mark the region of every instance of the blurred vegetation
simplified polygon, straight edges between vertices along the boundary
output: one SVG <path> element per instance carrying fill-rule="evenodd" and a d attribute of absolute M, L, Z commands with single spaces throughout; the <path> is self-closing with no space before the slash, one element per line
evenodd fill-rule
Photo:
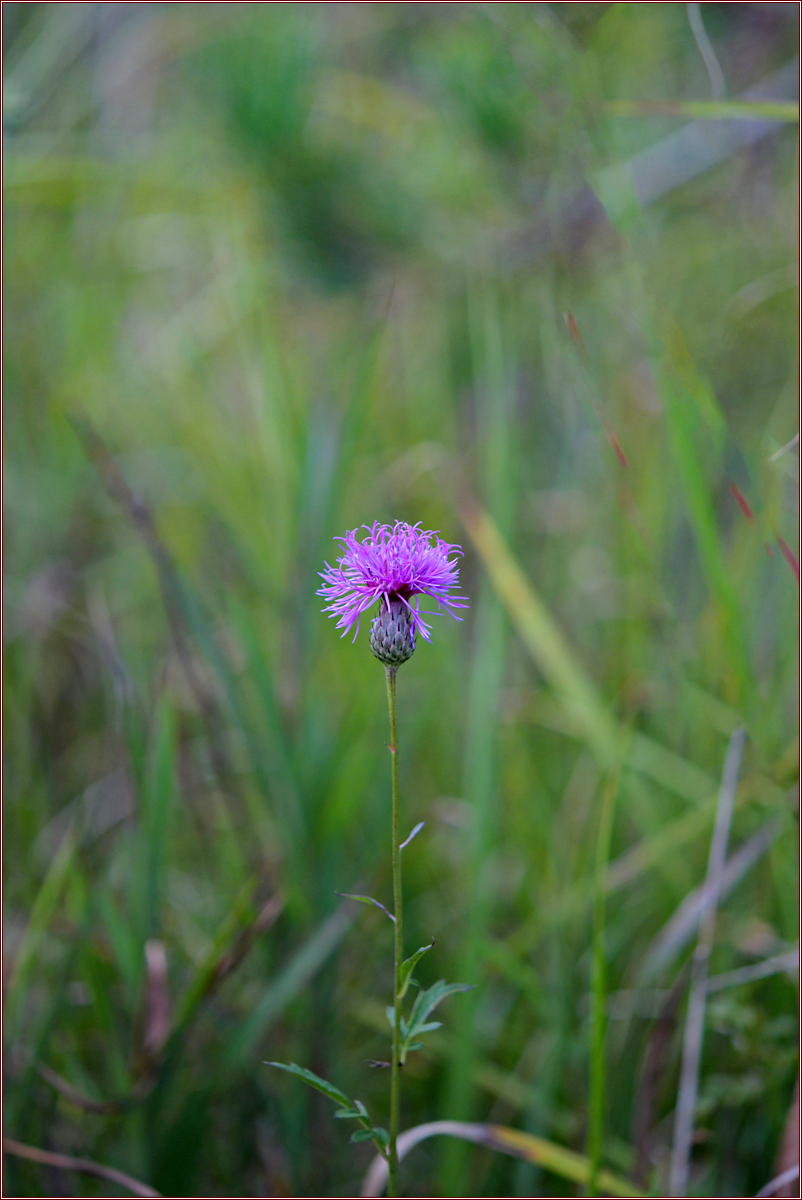
<path fill-rule="evenodd" d="M 428 822 L 405 857 L 408 948 L 437 941 L 419 976 L 473 981 L 406 1075 L 402 1125 L 449 1117 L 514 1125 L 583 1153 L 587 1146 L 592 896 L 601 795 L 620 728 L 629 732 L 614 814 L 605 936 L 609 998 L 601 1164 L 656 1195 L 664 1185 L 682 1038 L 682 1004 L 667 1018 L 665 1000 L 691 954 L 694 933 L 657 941 L 704 873 L 727 736 L 742 722 L 749 734 L 730 841 L 731 855 L 757 837 L 755 854 L 722 902 L 710 971 L 715 975 L 792 951 L 797 942 L 797 586 L 788 556 L 798 541 L 798 448 L 775 456 L 797 433 L 797 124 L 782 121 L 687 177 L 669 151 L 686 118 L 648 109 L 617 116 L 611 102 L 710 100 L 710 82 L 683 4 L 4 5 L 5 97 L 5 1133 L 23 1143 L 111 1164 L 169 1195 L 355 1195 L 370 1156 L 316 1094 L 261 1065 L 265 1058 L 297 1061 L 361 1097 L 386 1124 L 387 1078 L 366 1063 L 387 1056 L 392 935 L 382 914 L 336 899 L 335 890 L 389 895 L 389 784 L 384 679 L 364 636 L 340 642 L 314 591 L 336 534 L 374 520 L 416 520 L 465 545 L 466 623 L 442 620 L 399 676 L 400 771 L 408 824 Z M 771 1177 L 797 1073 L 797 980 L 792 968 L 709 997 L 691 1194 L 751 1195 Z M 401 1174 L 408 1195 L 566 1195 L 560 1177 L 473 1146 L 435 1141 L 414 1150 Z M 702 5 L 730 98 L 770 78 L 797 56 L 796 5 Z M 7 1194 L 115 1195 L 110 1183 L 6 1157 Z M 629 200 L 613 168 L 648 151 L 667 183 L 649 204 Z M 714 145 L 736 122 L 700 122 Z M 656 1076 L 643 1066 L 662 1038 Z"/>

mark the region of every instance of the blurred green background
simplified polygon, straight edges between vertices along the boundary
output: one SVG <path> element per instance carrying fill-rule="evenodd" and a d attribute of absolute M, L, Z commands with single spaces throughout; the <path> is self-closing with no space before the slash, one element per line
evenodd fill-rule
<path fill-rule="evenodd" d="M 684 4 L 5 4 L 5 1134 L 26 1144 L 111 1164 L 171 1196 L 355 1195 L 371 1155 L 321 1097 L 261 1062 L 294 1059 L 356 1095 L 386 1124 L 388 1077 L 366 1063 L 387 1056 L 392 934 L 382 914 L 337 899 L 336 890 L 390 896 L 388 738 L 383 675 L 366 639 L 340 641 L 314 590 L 337 534 L 375 520 L 416 520 L 464 546 L 465 623 L 442 619 L 399 676 L 400 769 L 406 825 L 427 824 L 405 855 L 406 946 L 437 942 L 417 973 L 478 985 L 444 1005 L 445 1026 L 408 1065 L 401 1125 L 446 1118 L 511 1124 L 584 1154 L 587 1146 L 592 893 L 601 795 L 618 726 L 630 731 L 614 816 L 607 896 L 607 1041 L 601 1164 L 655 1195 L 665 1186 L 684 1012 L 664 1003 L 692 953 L 695 928 L 671 918 L 703 880 L 727 736 L 742 722 L 749 733 L 729 845 L 742 862 L 720 907 L 712 975 L 782 956 L 787 969 L 715 992 L 708 1001 L 691 1194 L 751 1195 L 772 1176 L 797 1072 L 797 790 L 797 448 L 778 453 L 797 434 L 797 124 L 750 115 L 692 123 L 681 102 L 711 100 L 711 81 Z M 795 101 L 796 4 L 704 4 L 703 17 L 729 96 Z M 577 1186 L 546 1170 L 442 1139 L 414 1150 L 401 1174 L 408 1195 L 568 1195 Z M 114 1184 L 6 1157 L 6 1195 L 113 1195 Z"/>

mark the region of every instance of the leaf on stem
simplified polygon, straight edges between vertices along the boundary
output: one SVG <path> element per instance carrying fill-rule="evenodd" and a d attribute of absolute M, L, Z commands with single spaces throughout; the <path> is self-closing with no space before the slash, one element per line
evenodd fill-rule
<path fill-rule="evenodd" d="M 356 1102 L 352 1102 L 341 1090 L 312 1072 L 293 1063 L 287 1064 L 276 1062 L 265 1062 L 264 1065 L 270 1065 L 294 1075 L 342 1106 L 343 1109 L 351 1110 L 356 1108 Z M 362 1115 L 357 1111 L 356 1116 Z"/>
<path fill-rule="evenodd" d="M 411 832 L 403 843 L 400 843 L 399 850 L 403 850 L 417 835 L 425 826 L 425 822 L 422 821 L 415 825 Z"/>
<path fill-rule="evenodd" d="M 334 1113 L 334 1117 L 342 1119 L 357 1118 L 364 1118 L 369 1119 L 369 1115 L 363 1103 L 358 1100 L 353 1100 L 353 1108 L 347 1108 L 339 1109 Z"/>
<path fill-rule="evenodd" d="M 474 985 L 459 983 L 448 984 L 442 979 L 430 988 L 420 992 L 416 1000 L 410 1015 L 409 1024 L 410 1029 L 423 1024 L 428 1016 L 441 1001 L 450 995 L 459 992 L 464 992 L 472 989 Z"/>
<path fill-rule="evenodd" d="M 390 1028 L 395 1029 L 395 1010 L 394 1006 L 387 1006 L 385 1010 Z M 407 1028 L 407 1024 L 402 1015 L 400 1023 L 402 1038 L 406 1036 Z"/>
<path fill-rule="evenodd" d="M 400 1000 L 405 995 L 410 982 L 414 982 L 411 978 L 411 974 L 413 969 L 422 956 L 430 950 L 435 945 L 435 940 L 433 937 L 431 943 L 418 949 L 414 954 L 402 962 L 400 970 L 400 987 L 398 997 Z"/>
<path fill-rule="evenodd" d="M 341 1119 L 357 1119 L 362 1123 L 363 1129 L 355 1131 L 350 1140 L 354 1142 L 373 1141 L 381 1155 L 386 1157 L 386 1148 L 389 1142 L 389 1136 L 384 1129 L 372 1126 L 370 1116 L 364 1104 L 358 1100 L 352 1100 L 336 1087 L 312 1072 L 293 1063 L 265 1062 L 264 1065 L 272 1066 L 296 1076 L 340 1105 L 334 1116 Z"/>
<path fill-rule="evenodd" d="M 413 1038 L 440 1027 L 441 1022 L 428 1022 L 427 1018 L 437 1005 L 450 994 L 471 990 L 473 985 L 458 983 L 447 984 L 443 979 L 430 988 L 418 993 L 407 1022 L 402 1022 L 402 1041 L 400 1058 L 403 1064 L 407 1053 L 412 1049 Z"/>
<path fill-rule="evenodd" d="M 335 894 L 343 898 L 353 899 L 359 902 L 372 905 L 384 912 L 394 924 L 395 918 L 383 904 L 371 897 L 363 895 L 349 894 L 335 892 Z"/>
<path fill-rule="evenodd" d="M 377 1141 L 385 1148 L 389 1142 L 389 1135 L 385 1129 L 378 1127 L 372 1127 L 369 1129 L 363 1129 L 355 1131 L 350 1140 L 353 1143 L 365 1142 L 370 1140 Z"/>

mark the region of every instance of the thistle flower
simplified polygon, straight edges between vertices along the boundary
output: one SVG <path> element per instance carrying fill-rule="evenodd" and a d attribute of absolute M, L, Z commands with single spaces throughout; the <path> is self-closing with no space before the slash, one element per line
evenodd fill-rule
<path fill-rule="evenodd" d="M 344 550 L 335 567 L 325 564 L 326 570 L 320 573 L 325 585 L 317 592 L 331 602 L 322 610 L 335 617 L 344 637 L 355 624 L 354 642 L 357 637 L 361 615 L 379 601 L 381 611 L 371 624 L 371 650 L 386 665 L 398 666 L 414 653 L 416 633 L 430 642 L 430 626 L 423 621 L 416 597 L 426 595 L 457 620 L 463 619 L 452 610 L 467 608 L 466 598 L 449 594 L 458 586 L 458 564 L 449 554 L 462 555 L 461 547 L 443 542 L 436 531 L 424 531 L 419 526 L 397 521 L 393 526 L 374 523 L 363 542 L 357 540 L 357 530 L 348 531 L 344 538 L 334 539 L 343 543 Z"/>

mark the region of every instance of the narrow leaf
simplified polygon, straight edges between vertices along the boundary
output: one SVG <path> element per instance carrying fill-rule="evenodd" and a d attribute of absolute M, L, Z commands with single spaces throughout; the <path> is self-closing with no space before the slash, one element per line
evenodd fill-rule
<path fill-rule="evenodd" d="M 259 1040 L 282 1013 L 288 1004 L 307 987 L 314 976 L 335 949 L 350 926 L 353 919 L 346 906 L 339 906 L 292 955 L 285 966 L 267 987 L 230 1040 L 224 1052 L 224 1062 L 232 1066 L 248 1062 Z"/>
<path fill-rule="evenodd" d="M 391 921 L 395 922 L 395 918 L 383 904 L 371 897 L 363 895 L 348 894 L 336 892 L 334 893 L 343 898 L 353 899 L 360 902 L 374 906 L 382 911 L 388 916 Z"/>
<path fill-rule="evenodd" d="M 407 1054 L 414 1049 L 419 1049 L 423 1048 L 423 1044 L 418 1041 L 410 1041 L 411 1038 L 433 1031 L 442 1027 L 442 1022 L 428 1022 L 421 1025 L 417 1025 L 410 1029 L 402 1041 L 400 1052 L 400 1062 L 405 1063 Z"/>
<path fill-rule="evenodd" d="M 408 986 L 411 981 L 411 973 L 415 966 L 422 956 L 430 950 L 435 944 L 434 937 L 429 945 L 421 947 L 411 956 L 401 963 L 399 999 L 403 997 L 406 993 Z"/>
<path fill-rule="evenodd" d="M 345 1094 L 333 1085 L 312 1072 L 293 1063 L 287 1064 L 275 1062 L 265 1062 L 264 1065 L 269 1065 L 287 1072 L 296 1076 L 331 1099 L 341 1104 L 344 1109 L 352 1109 L 355 1105 Z"/>
<path fill-rule="evenodd" d="M 590 1175 L 590 1164 L 587 1158 L 546 1139 L 512 1128 L 488 1124 L 482 1127 L 485 1132 L 485 1145 L 543 1167 L 557 1175 L 581 1184 L 587 1183 Z M 631 1197 L 639 1195 L 638 1191 L 627 1181 L 603 1169 L 599 1174 L 598 1182 L 601 1189 L 614 1196 Z"/>
<path fill-rule="evenodd" d="M 417 835 L 425 826 L 425 822 L 422 821 L 415 825 L 415 826 L 404 842 L 399 846 L 399 850 L 403 850 Z"/>
<path fill-rule="evenodd" d="M 438 1004 L 450 994 L 471 990 L 473 985 L 458 983 L 447 984 L 443 979 L 430 988 L 418 994 L 409 1017 L 408 1027 L 410 1036 L 414 1035 L 425 1022 L 428 1016 Z"/>
<path fill-rule="evenodd" d="M 438 1135 L 447 1135 L 478 1144 L 544 1168 L 562 1178 L 584 1185 L 589 1180 L 590 1166 L 588 1159 L 558 1144 L 522 1131 L 503 1126 L 455 1121 L 434 1121 L 405 1131 L 405 1153 L 426 1139 Z M 605 1194 L 618 1197 L 637 1197 L 643 1194 L 626 1180 L 606 1170 L 599 1172 L 598 1184 Z M 363 1182 L 362 1193 L 367 1196 L 382 1196 L 387 1178 L 387 1161 L 376 1158 Z"/>
<path fill-rule="evenodd" d="M 624 99 L 608 101 L 604 106 L 605 112 L 614 117 L 643 117 L 666 116 L 689 118 L 700 120 L 724 120 L 756 119 L 783 121 L 793 123 L 799 121 L 799 105 L 791 102 L 775 101 L 714 100 L 710 101 L 649 101 Z"/>

